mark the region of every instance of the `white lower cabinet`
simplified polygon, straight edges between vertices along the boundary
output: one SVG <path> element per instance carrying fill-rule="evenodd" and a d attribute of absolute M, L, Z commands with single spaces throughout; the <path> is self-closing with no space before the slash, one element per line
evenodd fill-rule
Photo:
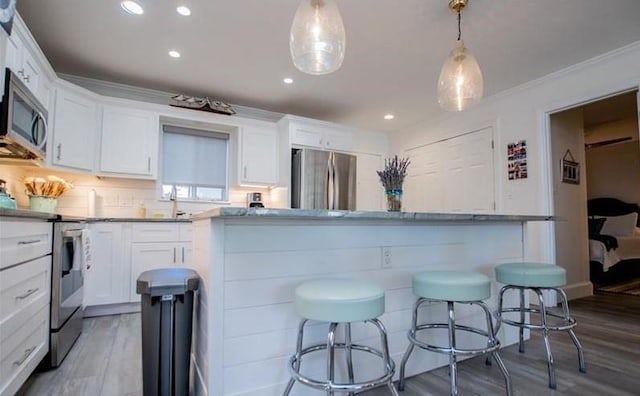
<path fill-rule="evenodd" d="M 89 267 L 86 272 L 84 304 L 91 307 L 136 302 L 140 302 L 140 297 L 136 292 L 136 281 L 140 274 L 147 270 L 170 267 L 186 266 L 191 263 L 192 252 L 191 241 L 191 223 L 125 222 L 116 222 L 112 223 L 89 223 L 90 252 Z"/>
<path fill-rule="evenodd" d="M 135 302 L 140 301 L 140 297 L 136 292 L 136 281 L 141 273 L 148 270 L 171 267 L 182 267 L 190 265 L 192 254 L 190 224 L 151 223 L 134 224 L 133 229 L 131 251 L 131 290 L 130 301 Z"/>
<path fill-rule="evenodd" d="M 0 265 L 0 396 L 14 395 L 48 352 L 49 348 L 49 308 L 51 279 L 52 225 L 48 222 L 18 219 L 6 220 L 3 218 L 0 222 L 0 242 L 2 265 Z"/>
<path fill-rule="evenodd" d="M 85 272 L 84 299 L 84 306 L 90 306 L 129 302 L 129 289 L 131 269 L 129 250 L 131 227 L 130 223 L 94 223 L 89 225 L 90 256 L 87 261 L 87 268 Z"/>

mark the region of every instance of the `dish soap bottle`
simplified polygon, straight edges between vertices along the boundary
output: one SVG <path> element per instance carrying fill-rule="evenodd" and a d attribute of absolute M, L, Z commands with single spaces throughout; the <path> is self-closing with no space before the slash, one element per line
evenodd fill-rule
<path fill-rule="evenodd" d="M 140 200 L 139 206 L 137 210 L 137 217 L 140 218 L 146 218 L 146 209 L 143 202 L 141 201 Z"/>

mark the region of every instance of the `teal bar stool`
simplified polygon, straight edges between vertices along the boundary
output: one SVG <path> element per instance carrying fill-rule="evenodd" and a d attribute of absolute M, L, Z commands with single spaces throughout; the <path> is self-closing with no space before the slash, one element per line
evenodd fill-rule
<path fill-rule="evenodd" d="M 404 390 L 406 364 L 415 347 L 448 355 L 449 359 L 451 395 L 458 395 L 457 376 L 457 356 L 464 355 L 475 355 L 491 353 L 504 377 L 507 396 L 512 394 L 511 380 L 509 374 L 498 353 L 501 343 L 496 339 L 493 326 L 491 312 L 483 300 L 490 297 L 490 278 L 480 273 L 460 271 L 427 271 L 413 275 L 413 292 L 418 298 L 414 306 L 412 325 L 408 333 L 409 345 L 402 359 L 398 387 L 400 391 Z M 456 324 L 454 308 L 455 303 L 462 304 L 470 304 L 480 306 L 485 313 L 487 326 L 487 330 Z M 418 323 L 418 311 L 421 305 L 430 301 L 441 302 L 446 302 L 448 309 L 448 323 Z M 487 347 L 475 349 L 467 348 L 463 349 L 456 346 L 456 331 L 470 332 L 485 337 L 487 341 Z M 418 339 L 417 334 L 427 329 L 448 329 L 449 342 L 447 346 L 432 345 Z"/>
<path fill-rule="evenodd" d="M 548 336 L 550 331 L 567 331 L 578 351 L 579 369 L 582 374 L 586 372 L 583 349 L 573 329 L 576 325 L 575 319 L 570 316 L 566 294 L 561 287 L 566 284 L 566 271 L 561 267 L 553 264 L 521 262 L 517 263 L 507 263 L 496 266 L 495 271 L 497 281 L 504 284 L 499 295 L 499 305 L 496 313 L 498 329 L 501 323 L 519 327 L 519 351 L 524 354 L 524 329 L 530 329 L 541 330 L 543 338 L 546 356 L 549 381 L 549 387 L 553 390 L 557 387 L 552 355 Z M 549 311 L 546 306 L 543 296 L 544 290 L 552 290 L 556 292 L 560 299 L 562 307 L 562 315 Z M 505 307 L 503 305 L 505 291 L 514 290 L 519 291 L 519 307 Z M 525 307 L 525 290 L 531 290 L 538 296 L 539 308 Z M 526 320 L 526 313 L 535 313 L 540 315 L 540 324 L 534 324 Z M 504 319 L 503 313 L 519 313 L 519 320 Z M 552 324 L 550 319 L 556 320 Z"/>
<path fill-rule="evenodd" d="M 395 371 L 395 365 L 389 354 L 386 329 L 377 318 L 383 314 L 385 309 L 385 294 L 383 289 L 371 283 L 356 280 L 337 279 L 333 280 L 317 280 L 305 282 L 295 289 L 295 303 L 296 311 L 302 318 L 299 324 L 296 353 L 290 358 L 288 367 L 291 377 L 283 394 L 288 396 L 295 382 L 317 389 L 326 391 L 329 396 L 337 392 L 348 392 L 349 394 L 386 384 L 392 395 L 398 396 L 391 380 Z M 353 350 L 366 352 L 381 358 L 384 366 L 382 376 L 362 382 L 355 382 L 352 355 Z M 300 373 L 301 362 L 304 355 L 326 349 L 327 357 L 327 379 L 314 379 Z M 362 322 L 373 324 L 378 329 L 381 341 L 381 350 L 351 342 L 351 322 Z M 330 323 L 326 343 L 314 344 L 303 349 L 303 333 L 305 324 L 310 320 Z M 347 369 L 349 380 L 348 384 L 335 382 L 335 349 L 341 349 L 345 351 Z M 336 331 L 339 325 L 344 325 L 345 338 L 344 342 L 336 342 Z"/>

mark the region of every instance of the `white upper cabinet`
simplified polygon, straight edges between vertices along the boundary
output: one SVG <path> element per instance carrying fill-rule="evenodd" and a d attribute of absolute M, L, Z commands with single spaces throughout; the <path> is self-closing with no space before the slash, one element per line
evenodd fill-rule
<path fill-rule="evenodd" d="M 242 127 L 240 141 L 240 173 L 238 179 L 241 185 L 275 185 L 278 181 L 278 139 L 277 130 L 275 124 L 267 123 L 262 124 L 250 125 Z"/>
<path fill-rule="evenodd" d="M 325 150 L 333 150 L 349 152 L 353 149 L 353 134 L 350 129 L 340 125 L 292 116 L 285 116 L 279 123 L 282 132 L 288 133 L 291 145 L 305 146 L 317 148 Z"/>
<path fill-rule="evenodd" d="M 53 121 L 53 137 L 50 154 L 48 156 L 51 160 L 52 165 L 87 171 L 92 171 L 95 165 L 96 143 L 99 130 L 99 117 L 97 101 L 90 92 L 76 88 L 71 88 L 71 84 L 60 82 L 55 93 L 55 105 Z"/>
<path fill-rule="evenodd" d="M 49 99 L 51 81 L 55 77 L 52 69 L 26 27 L 20 18 L 17 15 L 14 19 L 14 27 L 11 36 L 7 37 L 6 48 L 6 64 L 26 86 L 31 92 L 43 105 L 49 111 Z"/>
<path fill-rule="evenodd" d="M 122 177 L 142 178 L 155 179 L 157 174 L 158 147 L 159 137 L 159 117 L 157 113 L 125 107 L 105 105 L 103 110 L 100 163 L 99 172 Z"/>
<path fill-rule="evenodd" d="M 39 79 L 42 72 L 36 63 L 35 59 L 31 54 L 25 43 L 18 34 L 14 34 L 9 37 L 7 45 L 7 65 L 20 79 L 29 89 L 34 95 L 38 96 Z"/>

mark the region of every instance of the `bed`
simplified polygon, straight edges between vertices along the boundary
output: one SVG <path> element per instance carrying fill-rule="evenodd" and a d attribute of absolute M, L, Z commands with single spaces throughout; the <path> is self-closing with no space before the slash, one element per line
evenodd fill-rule
<path fill-rule="evenodd" d="M 640 276 L 640 206 L 635 203 L 628 203 L 615 198 L 596 198 L 588 201 L 589 228 L 590 276 L 593 283 L 606 283 L 631 277 Z"/>

